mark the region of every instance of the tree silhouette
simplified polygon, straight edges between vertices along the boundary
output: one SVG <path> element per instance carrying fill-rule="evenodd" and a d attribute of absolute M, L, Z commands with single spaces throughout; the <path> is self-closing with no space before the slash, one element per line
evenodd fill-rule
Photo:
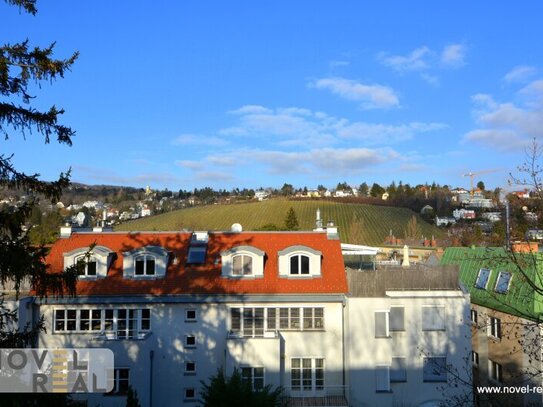
<path fill-rule="evenodd" d="M 290 207 L 287 213 L 284 221 L 285 229 L 291 231 L 298 230 L 299 226 L 299 223 L 295 212 L 293 208 L 294 207 Z"/>

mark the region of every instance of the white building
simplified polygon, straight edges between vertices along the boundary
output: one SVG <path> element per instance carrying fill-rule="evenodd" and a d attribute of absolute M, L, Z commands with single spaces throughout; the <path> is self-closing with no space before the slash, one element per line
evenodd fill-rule
<path fill-rule="evenodd" d="M 90 405 L 99 404 L 103 407 L 124 406 L 127 385 L 136 387 L 142 407 L 195 405 L 202 383 L 222 366 L 229 375 L 236 367 L 256 389 L 268 384 L 282 387 L 294 405 L 362 406 L 367 405 L 397 406 L 400 401 L 412 405 L 435 405 L 446 398 L 435 384 L 447 384 L 448 373 L 430 374 L 437 367 L 459 367 L 459 350 L 471 346 L 462 317 L 468 310 L 469 300 L 459 288 L 454 275 L 450 283 L 440 274 L 440 289 L 434 288 L 424 277 L 424 286 L 389 286 L 388 281 L 412 283 L 412 279 L 388 274 L 345 271 L 340 243 L 334 230 L 314 232 L 140 232 L 73 233 L 53 244 L 48 260 L 51 270 L 59 272 L 82 258 L 88 258 L 84 274 L 78 278 L 76 297 L 36 299 L 36 313 L 45 315 L 47 331 L 40 335 L 39 347 L 108 347 L 115 353 L 115 389 L 112 395 L 88 394 Z M 359 283 L 363 277 L 378 281 L 368 293 L 368 285 Z M 85 256 L 92 244 L 91 258 Z"/>

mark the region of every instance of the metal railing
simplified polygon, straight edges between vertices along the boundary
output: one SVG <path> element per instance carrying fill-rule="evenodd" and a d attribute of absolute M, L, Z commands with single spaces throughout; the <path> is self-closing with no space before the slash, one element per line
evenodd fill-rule
<path fill-rule="evenodd" d="M 281 402 L 281 407 L 342 407 L 349 406 L 349 386 L 325 386 L 320 388 L 313 388 L 310 390 L 302 390 L 302 387 L 283 387 Z"/>

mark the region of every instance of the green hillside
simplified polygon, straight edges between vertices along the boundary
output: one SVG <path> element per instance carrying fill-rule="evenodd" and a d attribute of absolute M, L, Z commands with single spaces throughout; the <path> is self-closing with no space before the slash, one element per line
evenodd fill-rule
<path fill-rule="evenodd" d="M 269 201 L 236 204 L 201 206 L 183 209 L 159 215 L 128 222 L 118 226 L 115 230 L 124 231 L 166 231 L 186 229 L 193 230 L 230 230 L 232 223 L 240 223 L 244 230 L 254 230 L 271 223 L 282 227 L 287 210 L 292 206 L 296 213 L 300 226 L 300 230 L 312 230 L 315 226 L 316 209 L 320 208 L 323 221 L 334 220 L 338 228 L 342 242 L 375 245 L 382 243 L 391 229 L 395 236 L 402 237 L 407 223 L 415 213 L 410 210 L 403 208 L 388 207 L 312 200 L 304 201 L 291 201 L 284 199 L 274 199 Z M 418 235 L 443 237 L 443 232 L 437 228 L 423 221 L 417 214 Z"/>

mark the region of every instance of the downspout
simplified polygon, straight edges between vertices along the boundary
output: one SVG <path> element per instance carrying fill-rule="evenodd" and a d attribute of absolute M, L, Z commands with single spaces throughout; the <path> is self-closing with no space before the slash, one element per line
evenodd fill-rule
<path fill-rule="evenodd" d="M 342 383 L 344 390 L 344 395 L 346 396 L 347 400 L 351 399 L 345 393 L 348 393 L 345 391 L 346 389 L 346 353 L 345 349 L 346 345 L 345 330 L 345 320 L 346 300 L 344 295 L 342 303 L 342 345 L 343 343 L 342 350 Z"/>
<path fill-rule="evenodd" d="M 154 350 L 151 350 L 149 356 L 150 354 L 150 369 L 149 388 L 149 407 L 152 407 L 153 391 L 153 366 L 154 354 Z"/>

